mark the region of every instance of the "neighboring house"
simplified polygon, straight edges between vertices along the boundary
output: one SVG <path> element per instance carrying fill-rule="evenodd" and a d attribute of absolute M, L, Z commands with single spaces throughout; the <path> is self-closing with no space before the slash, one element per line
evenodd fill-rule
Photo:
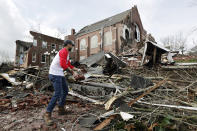
<path fill-rule="evenodd" d="M 140 16 L 138 11 L 137 6 L 132 7 L 132 8 L 121 13 L 105 19 L 84 27 L 80 31 L 76 33 L 74 28 L 71 31 L 71 35 L 65 36 L 65 40 L 69 39 L 75 41 L 75 47 L 70 55 L 71 60 L 79 61 L 84 59 L 92 55 L 102 51 L 109 52 L 113 53 L 117 55 L 122 53 L 124 54 L 129 49 L 133 50 L 133 54 L 140 50 L 143 54 L 143 49 L 145 45 L 145 41 L 155 42 L 154 38 L 149 34 L 145 30 L 143 27 Z M 22 53 L 23 54 L 16 53 L 16 63 L 20 65 L 25 63 L 25 67 L 30 66 L 38 66 L 43 67 L 41 66 L 49 65 L 51 61 L 54 57 L 57 52 L 61 49 L 63 44 L 63 40 L 59 39 L 39 33 L 34 32 L 30 30 L 30 33 L 33 37 L 33 46 L 28 48 L 27 49 L 26 54 Z M 150 45 L 152 44 L 147 44 Z M 22 56 L 20 57 L 17 56 Z"/>
<path fill-rule="evenodd" d="M 73 28 L 70 36 L 66 36 L 65 40 L 66 39 L 69 39 L 74 40 L 76 44 L 77 44 L 75 49 L 76 55 L 75 54 L 76 60 L 81 60 L 86 58 L 93 54 L 95 54 L 101 51 L 110 52 L 114 52 L 112 53 L 118 54 L 124 51 L 124 47 L 128 47 L 133 48 L 142 47 L 143 42 L 146 40 L 147 34 L 143 27 L 137 7 L 138 6 L 135 6 L 130 9 L 121 13 L 105 19 L 90 25 L 86 26 L 79 31 L 76 34 Z M 153 39 L 154 42 L 154 38 L 149 36 L 149 38 Z"/>
<path fill-rule="evenodd" d="M 16 42 L 16 53 L 15 64 L 23 67 L 34 66 L 40 66 L 38 67 L 48 66 L 51 62 L 54 57 L 59 50 L 63 48 L 63 40 L 49 36 L 39 33 L 32 31 L 30 31 L 30 33 L 33 37 L 33 42 L 26 42 L 18 40 Z"/>
<path fill-rule="evenodd" d="M 22 65 L 26 65 L 27 63 L 26 64 L 27 58 L 26 60 L 27 56 L 26 58 L 29 48 L 31 48 L 33 44 L 32 42 L 27 42 L 19 40 L 17 40 L 16 43 L 16 50 L 15 63 L 17 66 Z"/>

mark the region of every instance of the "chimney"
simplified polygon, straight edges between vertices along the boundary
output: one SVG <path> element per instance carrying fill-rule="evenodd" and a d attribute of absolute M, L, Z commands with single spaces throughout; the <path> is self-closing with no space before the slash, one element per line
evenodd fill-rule
<path fill-rule="evenodd" d="M 74 31 L 76 30 L 72 28 L 71 31 L 71 35 L 73 35 L 77 32 Z"/>

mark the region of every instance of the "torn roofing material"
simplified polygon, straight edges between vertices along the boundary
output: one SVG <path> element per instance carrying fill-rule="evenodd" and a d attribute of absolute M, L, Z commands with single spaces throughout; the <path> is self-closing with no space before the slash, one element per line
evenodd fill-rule
<path fill-rule="evenodd" d="M 34 44 L 31 42 L 27 42 L 19 40 L 16 40 L 16 44 L 18 44 L 22 46 L 27 47 L 27 48 L 32 46 Z"/>
<path fill-rule="evenodd" d="M 100 52 L 94 55 L 92 55 L 86 59 L 81 60 L 80 63 L 80 64 L 84 64 L 88 66 L 86 67 L 89 67 L 96 63 L 100 62 L 104 57 L 105 53 L 103 52 L 104 51 Z"/>
<path fill-rule="evenodd" d="M 110 26 L 119 22 L 120 22 L 126 18 L 126 17 L 130 12 L 131 14 L 131 10 L 130 9 L 121 13 L 105 19 L 90 25 L 86 26 L 79 31 L 76 35 L 77 36 L 81 36 L 88 33 L 99 30 L 99 29 Z"/>
<path fill-rule="evenodd" d="M 170 52 L 170 50 L 162 46 L 150 41 L 146 42 L 148 43 L 148 46 L 153 46 L 159 48 L 163 53 Z"/>

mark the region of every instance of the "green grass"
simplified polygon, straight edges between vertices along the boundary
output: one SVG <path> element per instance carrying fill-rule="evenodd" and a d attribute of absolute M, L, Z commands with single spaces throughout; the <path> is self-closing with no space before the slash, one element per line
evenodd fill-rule
<path fill-rule="evenodd" d="M 196 63 L 197 61 L 197 59 L 195 58 L 191 59 L 181 60 L 175 60 L 176 63 Z"/>

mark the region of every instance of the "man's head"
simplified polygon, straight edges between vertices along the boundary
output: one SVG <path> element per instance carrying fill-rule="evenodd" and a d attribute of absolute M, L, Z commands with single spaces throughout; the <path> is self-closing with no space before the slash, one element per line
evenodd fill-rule
<path fill-rule="evenodd" d="M 75 45 L 74 42 L 70 40 L 66 40 L 65 42 L 64 40 L 64 47 L 68 49 L 70 52 Z"/>

